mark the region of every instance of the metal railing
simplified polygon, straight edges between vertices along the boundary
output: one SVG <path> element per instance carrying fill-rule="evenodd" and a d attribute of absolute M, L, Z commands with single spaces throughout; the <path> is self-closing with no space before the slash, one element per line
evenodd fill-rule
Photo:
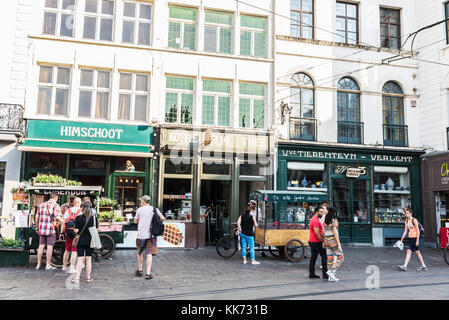
<path fill-rule="evenodd" d="M 408 126 L 404 125 L 400 125 L 384 124 L 383 127 L 383 133 L 384 145 L 386 146 L 408 147 Z"/>
<path fill-rule="evenodd" d="M 364 142 L 364 122 L 344 121 L 338 121 L 338 143 L 363 144 Z"/>
<path fill-rule="evenodd" d="M 290 140 L 295 140 L 316 141 L 317 135 L 317 120 L 312 118 L 290 118 Z"/>
<path fill-rule="evenodd" d="M 24 111 L 24 107 L 20 105 L 16 104 L 10 104 L 0 103 L 0 131 L 24 133 L 25 127 L 23 116 Z"/>

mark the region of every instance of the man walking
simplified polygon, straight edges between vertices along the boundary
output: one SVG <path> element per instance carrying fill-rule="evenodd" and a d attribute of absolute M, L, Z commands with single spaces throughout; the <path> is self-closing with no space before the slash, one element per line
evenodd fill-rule
<path fill-rule="evenodd" d="M 35 218 L 36 230 L 39 235 L 39 245 L 37 259 L 37 263 L 36 270 L 41 269 L 41 264 L 43 253 L 45 246 L 47 246 L 46 257 L 46 270 L 56 269 L 50 265 L 54 245 L 56 241 L 56 222 L 58 221 L 62 222 L 60 206 L 57 203 L 59 197 L 58 194 L 53 192 L 50 196 L 50 199 L 46 202 L 43 203 L 38 207 Z"/>
<path fill-rule="evenodd" d="M 322 273 L 324 279 L 328 279 L 329 277 L 327 274 L 327 256 L 325 248 L 323 246 L 324 234 L 324 230 L 323 225 L 320 221 L 320 219 L 323 215 L 323 207 L 316 207 L 314 211 L 314 215 L 309 223 L 309 229 L 310 233 L 309 238 L 309 244 L 311 251 L 311 258 L 309 264 L 309 279 L 321 278 L 315 274 L 315 264 L 319 253 L 321 257 Z"/>
<path fill-rule="evenodd" d="M 163 222 L 165 218 L 157 208 L 153 208 L 150 204 L 151 200 L 149 196 L 145 195 L 139 199 L 141 202 L 141 207 L 138 209 L 134 218 L 134 222 L 138 224 L 138 232 L 136 241 L 137 253 L 137 258 L 138 268 L 135 273 L 138 277 L 143 275 L 143 254 L 144 248 L 146 253 L 146 271 L 145 279 L 152 279 L 153 277 L 151 273 L 152 261 L 152 256 L 157 254 L 157 248 L 156 237 L 153 237 L 150 232 L 150 228 L 155 210 Z"/>
<path fill-rule="evenodd" d="M 75 238 L 76 234 L 74 230 L 75 226 L 75 222 L 77 217 L 82 211 L 81 204 L 82 203 L 81 198 L 77 197 L 73 201 L 72 207 L 66 210 L 64 214 L 64 222 L 62 225 L 61 233 L 66 232 L 66 244 L 65 251 L 63 257 L 63 264 L 62 271 L 66 270 L 68 259 L 69 254 L 71 253 L 70 262 L 70 268 L 68 273 L 75 273 L 76 271 L 75 265 L 77 256 L 77 248 L 72 246 L 73 239 Z"/>

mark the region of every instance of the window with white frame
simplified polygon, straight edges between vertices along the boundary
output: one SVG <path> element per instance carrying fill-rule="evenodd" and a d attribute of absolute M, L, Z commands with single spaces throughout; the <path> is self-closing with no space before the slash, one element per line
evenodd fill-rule
<path fill-rule="evenodd" d="M 128 73 L 121 72 L 120 75 L 119 98 L 118 120 L 126 120 L 147 121 L 148 90 L 148 75 L 144 74 Z"/>
<path fill-rule="evenodd" d="M 124 5 L 123 21 L 122 38 L 122 42 L 129 43 L 145 45 L 150 45 L 151 35 L 152 12 L 152 8 L 151 4 L 132 2 L 125 2 Z"/>
<path fill-rule="evenodd" d="M 297 37 L 309 39 L 313 39 L 313 13 L 314 5 L 313 0 L 290 0 L 291 9 L 290 14 L 290 34 L 295 37 Z"/>
<path fill-rule="evenodd" d="M 166 91 L 165 114 L 165 122 L 169 123 L 192 124 L 193 114 L 194 92 L 194 78 L 187 78 L 167 76 L 166 81 Z"/>
<path fill-rule="evenodd" d="M 113 35 L 113 27 L 114 5 L 114 0 L 85 0 L 84 16 L 83 37 L 85 39 L 92 39 L 97 40 L 112 41 Z"/>
<path fill-rule="evenodd" d="M 241 18 L 240 46 L 240 54 L 247 56 L 266 57 L 267 53 L 266 44 L 266 37 L 267 19 L 263 17 L 249 16 L 242 15 Z"/>
<path fill-rule="evenodd" d="M 78 116 L 83 117 L 107 119 L 109 115 L 109 106 L 110 84 L 110 72 L 108 71 L 88 69 L 81 69 L 79 103 Z"/>
<path fill-rule="evenodd" d="M 244 83 L 239 83 L 239 127 L 248 128 L 265 128 L 265 103 L 266 87 L 264 84 Z"/>
<path fill-rule="evenodd" d="M 197 9 L 193 8 L 180 7 L 176 6 L 169 6 L 169 24 L 168 47 L 173 48 L 179 48 L 195 50 L 196 48 L 196 29 L 197 13 Z"/>
<path fill-rule="evenodd" d="M 202 112 L 202 125 L 226 126 L 230 126 L 231 112 L 231 81 L 211 80 L 203 80 Z"/>
<path fill-rule="evenodd" d="M 44 16 L 42 33 L 45 34 L 60 36 L 73 37 L 74 35 L 74 22 L 75 0 L 45 0 Z"/>
<path fill-rule="evenodd" d="M 232 13 L 205 10 L 205 19 L 204 50 L 210 52 L 214 52 L 225 53 L 232 54 L 232 35 L 233 17 Z"/>
<path fill-rule="evenodd" d="M 38 91 L 37 114 L 61 116 L 67 116 L 69 107 L 70 81 L 70 76 L 71 72 L 70 68 L 54 66 L 40 66 Z"/>

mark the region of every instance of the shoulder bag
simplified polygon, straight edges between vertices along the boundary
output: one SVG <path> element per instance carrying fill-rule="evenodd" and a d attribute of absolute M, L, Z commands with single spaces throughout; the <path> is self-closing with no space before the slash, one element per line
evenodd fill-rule
<path fill-rule="evenodd" d="M 98 231 L 97 227 L 96 226 L 96 218 L 97 217 L 93 216 L 93 226 L 89 228 L 89 231 L 91 236 L 91 240 L 90 247 L 93 249 L 101 249 L 102 246 Z"/>
<path fill-rule="evenodd" d="M 75 247 L 76 248 L 79 242 L 80 237 L 84 231 L 88 223 L 89 219 L 86 219 L 86 222 L 81 232 L 75 236 L 75 237 L 72 242 L 72 247 Z"/>
<path fill-rule="evenodd" d="M 153 209 L 153 215 L 150 228 L 150 233 L 151 237 L 153 237 L 162 236 L 164 233 L 164 225 L 161 220 L 157 212 L 157 210 L 154 206 Z"/>

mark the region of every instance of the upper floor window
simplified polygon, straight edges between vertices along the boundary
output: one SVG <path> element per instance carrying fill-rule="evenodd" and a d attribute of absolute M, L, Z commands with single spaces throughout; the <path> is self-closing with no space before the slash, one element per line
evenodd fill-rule
<path fill-rule="evenodd" d="M 262 17 L 248 16 L 242 15 L 241 18 L 240 46 L 240 55 L 263 57 L 267 57 L 266 41 L 266 37 L 267 19 Z"/>
<path fill-rule="evenodd" d="M 264 84 L 244 83 L 239 83 L 239 127 L 250 128 L 265 128 L 265 103 L 266 87 Z"/>
<path fill-rule="evenodd" d="M 232 13 L 219 12 L 215 11 L 209 11 L 205 10 L 205 21 L 204 50 L 209 52 L 232 53 L 232 35 L 233 17 Z"/>
<path fill-rule="evenodd" d="M 193 114 L 194 90 L 194 79 L 190 78 L 174 77 L 170 76 L 166 78 L 166 91 L 165 114 L 165 122 L 169 123 L 192 124 Z"/>
<path fill-rule="evenodd" d="M 47 34 L 61 36 L 74 37 L 74 22 L 75 0 L 45 0 L 44 19 L 43 24 L 43 28 L 42 33 Z"/>
<path fill-rule="evenodd" d="M 312 79 L 305 73 L 295 73 L 291 80 L 291 94 L 290 103 L 292 108 L 290 122 L 290 138 L 296 140 L 307 140 L 312 141 L 316 140 L 316 122 L 315 118 L 314 89 L 314 84 Z"/>
<path fill-rule="evenodd" d="M 151 4 L 131 2 L 124 2 L 123 24 L 122 37 L 122 42 L 129 43 L 146 45 L 150 45 L 151 35 L 152 9 Z"/>
<path fill-rule="evenodd" d="M 148 75 L 144 74 L 126 73 L 121 72 L 120 75 L 119 100 L 118 119 L 122 120 L 126 120 L 147 121 L 148 89 Z"/>
<path fill-rule="evenodd" d="M 64 116 L 68 115 L 70 84 L 70 75 L 71 71 L 70 68 L 53 66 L 40 66 L 38 91 L 37 114 Z"/>
<path fill-rule="evenodd" d="M 113 29 L 114 1 L 110 0 L 85 0 L 84 17 L 84 21 L 83 38 L 86 39 L 112 41 Z"/>
<path fill-rule="evenodd" d="M 345 77 L 340 79 L 338 83 L 337 99 L 338 125 L 338 142 L 345 143 L 362 143 L 363 133 L 363 123 L 361 122 L 360 107 L 360 89 L 357 83 L 352 78 Z"/>
<path fill-rule="evenodd" d="M 395 49 L 399 49 L 401 45 L 400 22 L 400 10 L 385 8 L 380 8 L 380 33 L 381 47 Z"/>
<path fill-rule="evenodd" d="M 313 0 L 291 0 L 290 2 L 291 6 L 290 17 L 291 22 L 290 23 L 291 36 L 309 39 L 313 39 Z"/>
<path fill-rule="evenodd" d="M 446 43 L 449 44 L 449 20 L 448 22 L 449 16 L 449 1 L 445 3 L 444 2 L 445 16 L 446 21 L 445 23 L 446 29 L 445 27 L 446 39 Z"/>
<path fill-rule="evenodd" d="M 202 113 L 202 124 L 205 125 L 226 126 L 230 126 L 231 112 L 231 81 L 209 80 L 203 80 Z"/>
<path fill-rule="evenodd" d="M 348 44 L 358 44 L 358 8 L 357 4 L 348 3 L 342 2 L 336 2 L 336 25 L 337 41 Z"/>
<path fill-rule="evenodd" d="M 175 48 L 179 48 L 195 50 L 196 48 L 196 29 L 197 13 L 197 9 L 184 7 L 170 6 L 169 9 L 169 26 L 168 43 L 168 47 Z"/>
<path fill-rule="evenodd" d="M 406 146 L 408 143 L 407 139 L 408 137 L 407 126 L 405 125 L 404 112 L 404 94 L 402 89 L 396 82 L 390 81 L 383 86 L 383 93 L 382 97 L 383 101 L 383 120 L 384 144 L 394 146 Z"/>
<path fill-rule="evenodd" d="M 83 117 L 97 118 L 107 119 L 109 115 L 109 105 L 110 83 L 110 71 L 83 69 L 81 70 L 79 104 L 78 116 Z"/>

